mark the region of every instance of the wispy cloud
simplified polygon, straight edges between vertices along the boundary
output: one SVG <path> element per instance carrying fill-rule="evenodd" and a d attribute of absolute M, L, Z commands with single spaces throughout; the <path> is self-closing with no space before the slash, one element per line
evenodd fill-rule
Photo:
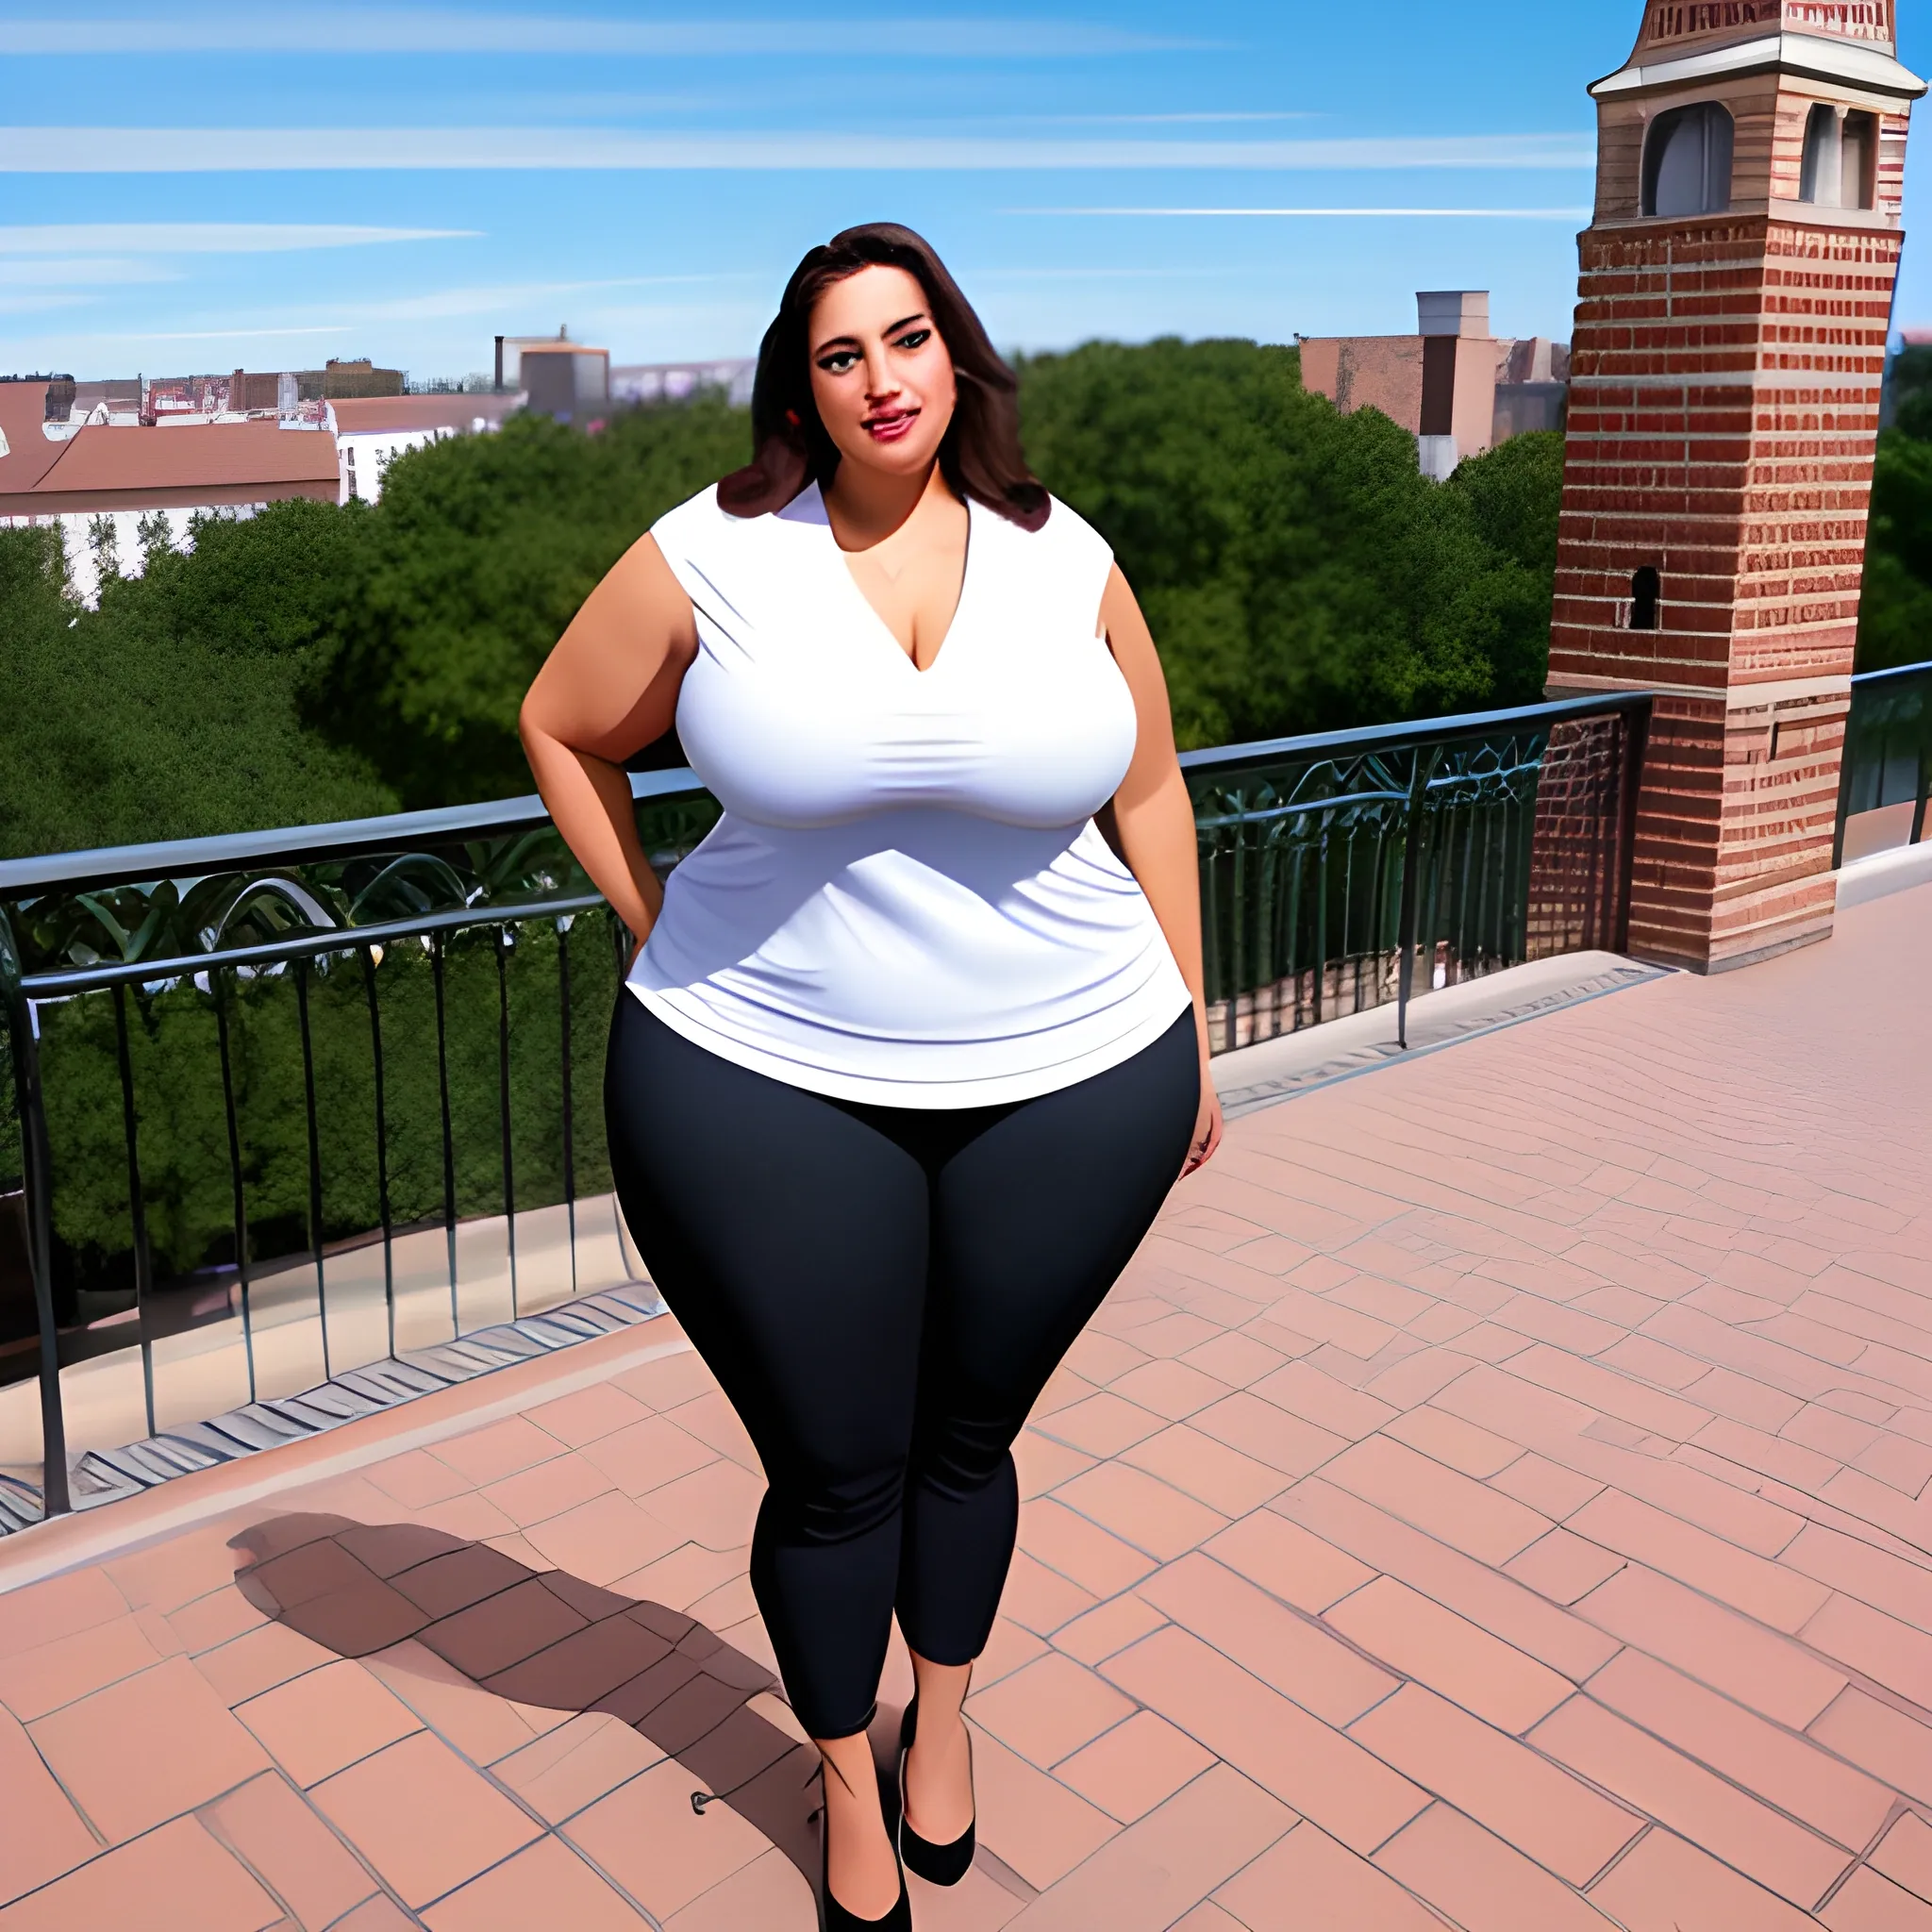
<path fill-rule="evenodd" d="M 328 324 L 312 325 L 239 328 L 209 328 L 170 331 L 116 332 L 96 332 L 80 340 L 124 343 L 234 341 L 270 338 L 334 336 L 348 333 L 349 324 Z"/>
<path fill-rule="evenodd" d="M 488 13 L 427 8 L 317 8 L 275 4 L 250 8 L 194 8 L 142 18 L 64 16 L 0 22 L 0 55 L 244 53 L 593 55 L 717 57 L 773 55 L 854 57 L 857 35 L 866 58 L 1039 58 L 1162 51 L 1204 43 L 1074 21 L 952 17 L 868 20 L 861 27 L 847 19 L 719 19 L 645 22 L 621 19 Z"/>
<path fill-rule="evenodd" d="M 359 304 L 342 312 L 358 323 L 366 320 L 423 320 L 500 313 L 544 299 L 648 287 L 703 285 L 755 278 L 749 274 L 702 274 L 654 275 L 567 281 L 529 282 L 491 287 L 458 288 L 371 304 Z"/>
<path fill-rule="evenodd" d="M 76 223 L 30 225 L 0 225 L 0 258 L 68 254 L 76 250 L 113 251 L 120 254 L 250 254 L 458 239 L 475 239 L 483 231 L 310 224 L 188 223 Z M 19 272 L 8 269 L 9 280 Z"/>
<path fill-rule="evenodd" d="M 1008 214 L 1067 217 L 1277 218 L 1290 219 L 1482 219 L 1518 221 L 1563 221 L 1589 220 L 1593 210 L 1587 207 L 1518 208 L 1491 208 L 1304 207 L 1294 208 L 1218 207 L 1067 207 L 1059 208 L 1017 208 L 1002 210 Z"/>
<path fill-rule="evenodd" d="M 4 280 L 8 291 L 30 288 L 57 288 L 108 287 L 172 281 L 178 278 L 170 269 L 151 259 L 77 258 L 37 256 L 7 263 Z"/>
<path fill-rule="evenodd" d="M 824 132 L 643 134 L 576 128 L 161 128 L 0 127 L 0 173 L 248 173 L 367 170 L 800 171 L 933 172 L 1110 170 L 1333 171 L 1347 170 L 1582 170 L 1596 164 L 1591 139 L 1564 134 L 1287 140 L 1049 139 Z"/>

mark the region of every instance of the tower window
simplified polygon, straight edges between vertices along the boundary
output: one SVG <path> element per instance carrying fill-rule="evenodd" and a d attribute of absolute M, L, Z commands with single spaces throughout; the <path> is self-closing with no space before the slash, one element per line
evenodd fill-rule
<path fill-rule="evenodd" d="M 1644 155 L 1642 211 L 1647 216 L 1670 217 L 1722 212 L 1730 206 L 1734 125 L 1729 111 L 1718 103 L 1700 103 L 1660 114 L 1650 131 Z"/>
<path fill-rule="evenodd" d="M 1660 594 L 1660 575 L 1655 566 L 1645 565 L 1635 572 L 1631 580 L 1631 598 L 1629 626 L 1632 630 L 1655 630 L 1658 628 L 1658 608 Z"/>
<path fill-rule="evenodd" d="M 1800 196 L 1803 202 L 1825 208 L 1868 208 L 1874 207 L 1878 122 L 1874 114 L 1859 111 L 1844 112 L 1822 102 L 1811 108 L 1807 123 Z"/>

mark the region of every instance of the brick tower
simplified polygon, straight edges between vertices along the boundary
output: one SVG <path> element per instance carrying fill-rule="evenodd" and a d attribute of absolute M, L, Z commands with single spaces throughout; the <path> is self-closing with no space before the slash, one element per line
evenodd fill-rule
<path fill-rule="evenodd" d="M 1583 236 L 1550 675 L 1552 696 L 1643 688 L 1658 693 L 1639 810 L 1630 933 L 1633 951 L 1707 971 L 1740 964 L 1828 935 L 1833 916 L 1832 835 L 1856 630 L 1884 351 L 1901 244 L 1900 204 L 1909 104 L 1926 89 L 1894 58 L 1893 0 L 1652 0 L 1631 61 L 1591 90 L 1600 108 L 1595 219 Z"/>

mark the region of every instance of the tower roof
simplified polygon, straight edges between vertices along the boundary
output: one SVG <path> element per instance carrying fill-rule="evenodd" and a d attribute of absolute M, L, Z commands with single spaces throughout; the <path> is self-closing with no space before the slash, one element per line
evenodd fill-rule
<path fill-rule="evenodd" d="M 1598 98 L 1774 71 L 1841 84 L 1867 92 L 1915 100 L 1926 92 L 1925 84 L 1895 59 L 1895 0 L 1648 0 L 1638 42 L 1625 66 L 1591 86 L 1591 92 Z"/>

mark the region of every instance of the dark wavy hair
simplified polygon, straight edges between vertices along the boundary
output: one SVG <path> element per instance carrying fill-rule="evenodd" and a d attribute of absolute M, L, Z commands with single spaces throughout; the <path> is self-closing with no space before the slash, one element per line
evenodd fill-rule
<path fill-rule="evenodd" d="M 809 363 L 811 313 L 824 290 L 872 265 L 897 267 L 921 284 L 928 312 L 955 365 L 956 411 L 940 449 L 939 463 L 949 485 L 963 498 L 974 499 L 1028 530 L 1039 529 L 1049 514 L 1050 497 L 1024 462 L 1019 433 L 1016 377 L 994 349 L 981 322 L 928 242 L 906 226 L 881 223 L 852 227 L 808 252 L 792 274 L 761 344 L 752 399 L 754 455 L 751 462 L 717 485 L 719 505 L 733 514 L 747 517 L 782 509 L 811 481 L 828 485 L 841 458 L 813 402 Z"/>

